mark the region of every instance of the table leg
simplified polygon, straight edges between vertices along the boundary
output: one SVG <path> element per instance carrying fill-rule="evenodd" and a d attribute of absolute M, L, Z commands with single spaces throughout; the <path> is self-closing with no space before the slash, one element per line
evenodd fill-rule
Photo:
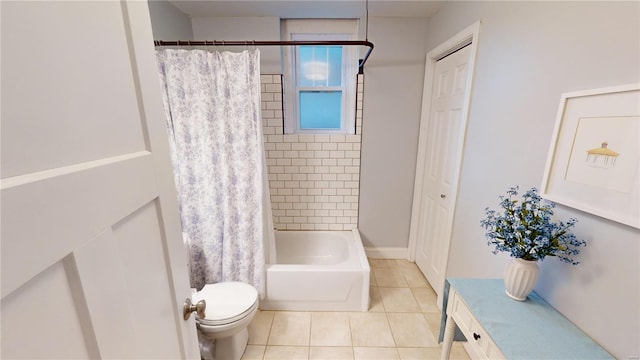
<path fill-rule="evenodd" d="M 456 325 L 455 321 L 451 316 L 447 316 L 446 325 L 445 325 L 443 341 L 441 357 L 441 360 L 445 360 L 449 359 L 450 355 L 451 348 L 455 333 Z"/>

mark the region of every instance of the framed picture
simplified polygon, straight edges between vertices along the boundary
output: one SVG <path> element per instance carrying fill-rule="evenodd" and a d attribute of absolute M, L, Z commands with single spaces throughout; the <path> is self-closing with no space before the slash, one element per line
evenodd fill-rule
<path fill-rule="evenodd" d="M 546 199 L 640 229 L 640 83 L 621 86 L 562 94 L 540 194 Z"/>

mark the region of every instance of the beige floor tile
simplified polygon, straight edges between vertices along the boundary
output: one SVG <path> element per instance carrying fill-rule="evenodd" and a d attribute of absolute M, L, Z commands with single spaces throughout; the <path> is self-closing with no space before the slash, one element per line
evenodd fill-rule
<path fill-rule="evenodd" d="M 436 339 L 438 338 L 440 332 L 441 320 L 441 314 L 439 313 L 425 313 L 424 316 L 426 320 L 429 327 L 429 328 Z"/>
<path fill-rule="evenodd" d="M 405 259 L 394 259 L 393 261 L 395 266 L 399 268 L 406 267 L 416 267 L 416 264 Z"/>
<path fill-rule="evenodd" d="M 386 315 L 383 313 L 350 313 L 350 321 L 352 340 L 354 346 L 388 346 L 393 347 L 395 345 Z"/>
<path fill-rule="evenodd" d="M 354 360 L 353 347 L 310 347 L 309 360 Z"/>
<path fill-rule="evenodd" d="M 419 272 L 419 269 L 416 264 L 416 263 L 403 259 L 396 259 L 393 267 L 404 272 L 404 271 L 409 272 L 413 272 L 413 270 L 418 270 Z"/>
<path fill-rule="evenodd" d="M 385 311 L 379 289 L 378 287 L 370 287 L 370 301 L 369 312 L 383 312 Z"/>
<path fill-rule="evenodd" d="M 409 359 L 440 359 L 442 348 L 442 344 L 438 344 L 438 347 L 417 348 L 409 347 L 399 347 L 397 348 L 402 360 Z M 471 360 L 470 357 L 463 346 L 464 342 L 453 342 L 449 360 Z"/>
<path fill-rule="evenodd" d="M 289 346 L 267 346 L 265 351 L 264 360 L 309 360 L 309 347 Z"/>
<path fill-rule="evenodd" d="M 371 268 L 375 276 L 377 285 L 381 287 L 409 287 L 405 279 L 400 270 L 394 267 L 381 267 L 379 268 Z"/>
<path fill-rule="evenodd" d="M 395 340 L 396 346 L 403 347 L 437 347 L 438 345 L 436 339 L 430 330 L 425 318 L 422 313 L 387 313 L 391 329 Z"/>
<path fill-rule="evenodd" d="M 404 276 L 405 280 L 410 287 L 426 287 L 430 288 L 430 286 L 426 279 L 418 267 L 414 263 L 410 263 L 410 265 L 406 265 L 399 268 L 400 273 Z"/>
<path fill-rule="evenodd" d="M 429 284 L 424 290 L 425 291 L 426 291 L 436 297 L 437 297 L 437 294 Z"/>
<path fill-rule="evenodd" d="M 267 345 L 273 345 L 309 346 L 311 322 L 311 313 L 307 312 L 275 312 L 273 322 Z"/>
<path fill-rule="evenodd" d="M 396 267 L 399 271 L 404 277 L 406 282 L 408 283 L 409 287 L 424 287 L 431 288 L 431 287 L 423 274 L 415 263 L 404 260 L 396 260 Z"/>
<path fill-rule="evenodd" d="M 388 259 L 375 259 L 369 258 L 368 260 L 371 268 L 385 268 L 396 267 L 397 265 L 396 260 Z"/>
<path fill-rule="evenodd" d="M 379 287 L 379 289 L 383 304 L 386 312 L 420 312 L 421 310 L 410 288 L 386 287 Z"/>
<path fill-rule="evenodd" d="M 378 286 L 377 283 L 373 269 L 371 269 L 370 272 L 370 286 Z"/>
<path fill-rule="evenodd" d="M 248 327 L 249 335 L 249 344 L 260 345 L 266 345 L 271 328 L 274 316 L 274 311 L 267 311 L 259 310 L 254 317 L 254 318 Z"/>
<path fill-rule="evenodd" d="M 400 359 L 396 348 L 392 347 L 354 347 L 354 359 L 357 360 L 398 360 Z"/>
<path fill-rule="evenodd" d="M 311 314 L 311 329 L 310 346 L 352 346 L 349 319 L 349 314 L 345 312 L 315 312 Z"/>
<path fill-rule="evenodd" d="M 411 290 L 422 312 L 431 312 L 440 313 L 440 310 L 437 305 L 437 296 L 431 288 L 421 287 L 415 287 L 410 289 Z"/>
<path fill-rule="evenodd" d="M 247 345 L 247 346 L 243 355 L 242 356 L 241 360 L 262 360 L 265 352 L 265 346 L 261 345 Z"/>
<path fill-rule="evenodd" d="M 433 348 L 397 348 L 401 360 L 433 360 L 440 359 L 441 354 L 441 350 L 438 346 Z"/>
<path fill-rule="evenodd" d="M 466 351 L 463 346 L 463 342 L 453 342 L 450 354 L 450 359 L 453 360 L 470 360 L 470 357 Z"/>

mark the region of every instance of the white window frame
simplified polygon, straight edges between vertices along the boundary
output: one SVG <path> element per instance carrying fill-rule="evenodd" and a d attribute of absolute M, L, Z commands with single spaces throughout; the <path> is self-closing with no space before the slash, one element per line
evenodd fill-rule
<path fill-rule="evenodd" d="M 355 134 L 355 108 L 357 84 L 358 62 L 358 52 L 356 46 L 343 46 L 342 87 L 335 88 L 343 91 L 341 129 L 300 129 L 299 93 L 310 88 L 298 87 L 296 68 L 296 62 L 298 47 L 283 47 L 284 99 L 285 103 L 284 126 L 284 134 Z M 356 40 L 358 31 L 358 20 L 352 19 L 328 20 L 292 20 L 288 19 L 282 21 L 282 40 L 297 40 L 301 41 L 318 40 L 324 41 L 329 40 Z M 331 90 L 329 87 L 324 90 Z"/>

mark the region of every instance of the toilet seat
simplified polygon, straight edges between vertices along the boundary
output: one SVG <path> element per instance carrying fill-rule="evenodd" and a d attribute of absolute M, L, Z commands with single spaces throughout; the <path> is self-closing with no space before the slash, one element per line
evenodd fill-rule
<path fill-rule="evenodd" d="M 221 282 L 223 283 L 209 284 L 205 285 L 201 291 L 193 294 L 192 299 L 194 303 L 204 299 L 206 303 L 205 315 L 204 319 L 196 317 L 199 324 L 206 326 L 217 326 L 229 324 L 245 318 L 249 314 L 258 306 L 258 292 L 254 287 L 248 284 L 240 282 Z"/>

